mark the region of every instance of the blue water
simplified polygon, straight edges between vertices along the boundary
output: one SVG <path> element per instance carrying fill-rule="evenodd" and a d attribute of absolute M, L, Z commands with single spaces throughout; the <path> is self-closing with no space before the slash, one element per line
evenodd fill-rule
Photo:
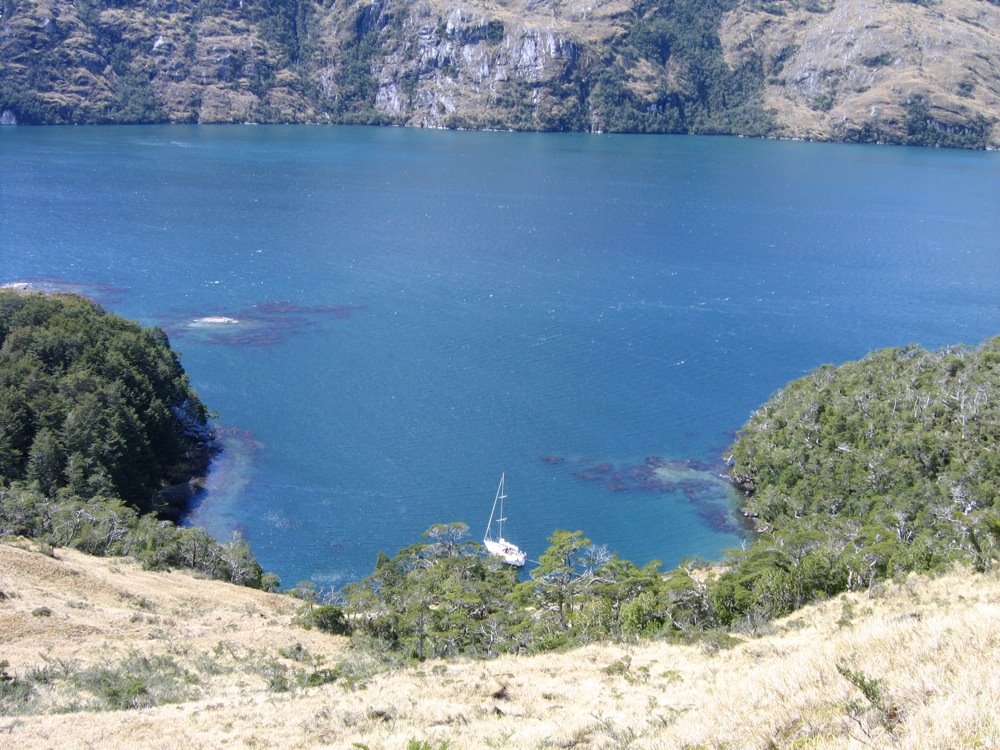
<path fill-rule="evenodd" d="M 407 546 L 434 522 L 463 521 L 481 538 L 500 473 L 507 472 L 508 535 L 537 559 L 555 528 L 578 529 L 628 558 L 674 565 L 687 555 L 715 558 L 742 538 L 727 511 L 732 498 L 714 476 L 736 429 L 777 387 L 825 362 L 842 362 L 884 345 L 975 343 L 1000 331 L 1000 154 L 706 138 L 438 132 L 363 128 L 175 127 L 0 129 L 0 282 L 24 279 L 88 292 L 118 313 L 164 327 L 223 432 L 226 447 L 190 520 L 221 537 L 243 530 L 264 565 L 290 584 L 307 577 L 330 586 L 369 572 L 377 552 Z M 678 462 L 669 484 L 649 488 L 649 463 Z M 191 325 L 206 315 L 232 317 L 240 324 Z"/>

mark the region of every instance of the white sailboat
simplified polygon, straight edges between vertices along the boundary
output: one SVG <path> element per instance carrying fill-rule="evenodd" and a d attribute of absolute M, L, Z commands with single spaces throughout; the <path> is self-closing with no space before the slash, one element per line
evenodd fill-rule
<path fill-rule="evenodd" d="M 506 519 L 504 515 L 504 501 L 506 497 L 504 490 L 505 474 L 501 474 L 500 480 L 483 543 L 487 551 L 492 555 L 500 558 L 504 563 L 516 567 L 523 567 L 526 561 L 526 553 L 510 542 L 503 538 L 503 523 Z M 495 537 L 490 535 L 495 521 L 497 525 L 497 532 Z M 499 515 L 496 514 L 499 506 Z"/>

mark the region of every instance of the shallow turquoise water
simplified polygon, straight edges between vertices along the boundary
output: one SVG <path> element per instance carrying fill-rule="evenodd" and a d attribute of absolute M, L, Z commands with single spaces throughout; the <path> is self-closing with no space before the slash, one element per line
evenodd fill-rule
<path fill-rule="evenodd" d="M 509 535 L 536 558 L 554 528 L 578 529 L 629 558 L 674 564 L 687 555 L 715 557 L 739 542 L 724 485 L 713 479 L 734 431 L 777 387 L 822 363 L 844 361 L 881 346 L 975 342 L 1000 332 L 1000 160 L 997 154 L 708 138 L 476 133 L 353 128 L 175 127 L 0 129 L 0 282 L 31 278 L 84 290 L 125 315 L 166 327 L 196 387 L 216 413 L 227 447 L 191 520 L 222 536 L 240 528 L 265 564 L 289 583 L 308 577 L 330 586 L 370 571 L 376 552 L 404 547 L 435 521 L 466 521 L 475 539 L 483 533 L 500 471 L 507 471 Z M 650 463 L 682 462 L 670 485 L 650 486 Z M 240 324 L 190 325 L 206 316 L 232 317 Z"/>

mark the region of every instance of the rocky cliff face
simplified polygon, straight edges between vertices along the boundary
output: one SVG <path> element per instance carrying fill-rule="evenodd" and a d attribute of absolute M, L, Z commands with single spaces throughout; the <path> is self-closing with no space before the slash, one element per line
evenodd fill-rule
<path fill-rule="evenodd" d="M 371 4 L 364 0 L 331 9 L 313 29 L 320 53 L 310 74 L 328 108 L 342 117 L 383 120 L 409 125 L 546 129 L 585 129 L 585 92 L 580 83 L 590 65 L 588 55 L 621 28 L 614 22 L 629 9 L 621 0 L 603 0 L 585 5 L 577 1 L 564 8 L 557 0 L 512 0 L 504 4 L 385 0 Z"/>
<path fill-rule="evenodd" d="M 281 3 L 265 0 L 134 0 L 74 2 L 70 0 L 3 0 L 0 22 L 0 102 L 7 121 L 46 122 L 168 121 L 173 122 L 300 122 L 355 121 L 426 125 L 454 125 L 534 128 L 583 127 L 584 121 L 566 122 L 566 112 L 580 113 L 580 92 L 564 91 L 561 83 L 577 73 L 585 50 L 619 30 L 612 20 L 629 7 L 619 0 L 600 0 L 564 14 L 560 0 L 518 0 L 489 10 L 481 4 L 398 0 Z"/>
<path fill-rule="evenodd" d="M 235 122 L 259 120 L 307 121 L 317 116 L 310 97 L 303 91 L 303 79 L 288 62 L 287 51 L 260 14 L 236 2 L 142 1 L 3 0 L 3 15 L 0 21 L 0 101 L 7 113 L 27 122 Z"/>
<path fill-rule="evenodd" d="M 762 3 L 744 3 L 725 15 L 720 31 L 729 64 L 738 66 L 750 56 L 763 60 L 765 106 L 775 112 L 776 134 L 802 138 L 904 142 L 911 140 L 944 145 L 983 146 L 1000 142 L 997 120 L 1000 115 L 1000 6 L 991 0 L 933 0 L 926 2 L 889 2 L 882 0 L 776 0 Z"/>
<path fill-rule="evenodd" d="M 420 0 L 0 0 L 0 122 L 356 122 L 446 127 L 662 132 L 707 132 L 983 146 L 1000 144 L 998 47 L 1000 7 L 987 0 L 926 0 L 927 5 L 873 0 Z"/>

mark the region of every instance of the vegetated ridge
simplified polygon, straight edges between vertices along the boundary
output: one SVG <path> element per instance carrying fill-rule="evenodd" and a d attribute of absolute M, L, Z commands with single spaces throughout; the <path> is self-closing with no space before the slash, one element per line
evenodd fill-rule
<path fill-rule="evenodd" d="M 110 314 L 84 297 L 0 289 L 0 536 L 21 535 L 99 555 L 134 555 L 151 567 L 190 567 L 208 575 L 253 586 L 274 585 L 273 577 L 264 577 L 246 543 L 238 535 L 222 545 L 200 529 L 180 528 L 171 523 L 183 512 L 198 477 L 205 474 L 214 445 L 206 408 L 192 388 L 164 333 Z"/>
<path fill-rule="evenodd" d="M 1000 336 L 974 348 L 957 346 L 933 352 L 914 346 L 876 351 L 859 361 L 837 367 L 825 366 L 785 387 L 754 414 L 741 431 L 733 450 L 731 475 L 745 493 L 744 511 L 755 523 L 758 534 L 753 544 L 736 558 L 736 569 L 724 575 L 733 585 L 731 599 L 723 594 L 718 601 L 722 612 L 731 604 L 740 616 L 785 612 L 825 592 L 863 588 L 871 575 L 877 578 L 907 570 L 931 570 L 961 559 L 984 571 L 991 568 L 1000 553 Z"/>
<path fill-rule="evenodd" d="M 599 0 L 293 0 L 170 0 L 1 0 L 0 11 L 0 123 L 286 122 L 388 124 L 455 128 L 674 133 L 714 133 L 982 148 L 1000 146 L 1000 8 L 994 0 Z"/>

